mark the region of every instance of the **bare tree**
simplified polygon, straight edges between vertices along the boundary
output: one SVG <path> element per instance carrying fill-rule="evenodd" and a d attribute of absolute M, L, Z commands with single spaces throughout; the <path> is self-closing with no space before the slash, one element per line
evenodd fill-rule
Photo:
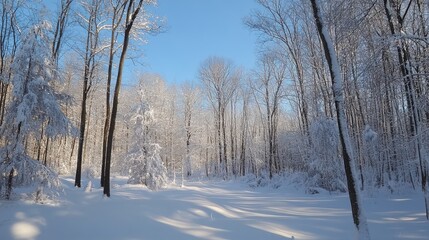
<path fill-rule="evenodd" d="M 112 151 L 115 126 L 119 100 L 119 95 L 122 82 L 122 74 L 129 44 L 134 24 L 141 11 L 142 11 L 144 15 L 144 4 L 150 4 L 156 2 L 152 0 L 142 0 L 136 1 L 132 0 L 128 0 L 126 3 L 125 28 L 122 47 L 119 62 L 115 88 L 113 97 L 111 117 L 110 116 L 108 136 L 106 148 L 106 154 L 104 174 L 104 189 L 103 194 L 110 198 L 110 167 L 112 155 Z M 136 23 L 137 27 L 142 23 L 144 29 L 151 31 L 153 28 L 147 26 L 149 21 L 145 21 L 140 23 Z"/>
<path fill-rule="evenodd" d="M 295 77 L 293 78 L 297 95 L 297 100 L 302 131 L 306 135 L 308 134 L 309 120 L 309 109 L 306 94 L 304 70 L 303 42 L 300 35 L 300 20 L 299 16 L 293 7 L 293 1 L 271 0 L 257 0 L 262 9 L 255 12 L 245 22 L 248 27 L 263 34 L 265 41 L 274 42 L 288 57 L 293 67 L 291 73 Z"/>
<path fill-rule="evenodd" d="M 354 168 L 354 155 L 349 134 L 347 122 L 345 114 L 343 87 L 343 80 L 334 45 L 329 34 L 328 30 L 324 24 L 319 4 L 316 0 L 310 0 L 312 7 L 314 19 L 318 30 L 319 36 L 322 42 L 326 60 L 327 60 L 330 72 L 334 99 L 335 99 L 335 103 L 340 140 L 342 147 L 342 151 L 349 195 L 352 210 L 353 220 L 359 234 L 359 239 L 369 239 L 369 234 L 365 216 L 364 216 L 361 203 L 359 189 L 356 184 L 357 184 Z"/>
<path fill-rule="evenodd" d="M 102 157 L 101 175 L 100 182 L 101 187 L 103 187 L 105 179 L 106 153 L 107 142 L 109 125 L 110 115 L 111 105 L 110 107 L 111 98 L 110 94 L 111 88 L 111 83 L 113 72 L 113 62 L 117 47 L 115 44 L 117 41 L 118 28 L 121 24 L 125 9 L 126 1 L 122 0 L 118 0 L 115 2 L 111 0 L 111 12 L 112 16 L 111 23 L 111 31 L 109 53 L 108 68 L 106 88 L 106 95 L 105 106 L 106 110 L 104 124 L 103 136 Z"/>
<path fill-rule="evenodd" d="M 56 63 L 58 60 L 60 52 L 63 42 L 63 38 L 67 25 L 69 18 L 69 14 L 73 0 L 61 0 L 61 5 L 59 15 L 56 21 L 52 46 L 52 54 Z"/>
<path fill-rule="evenodd" d="M 86 26 L 84 26 L 86 33 L 86 42 L 84 56 L 84 71 L 83 80 L 82 97 L 80 117 L 80 128 L 76 171 L 75 180 L 75 186 L 81 187 L 81 173 L 83 154 L 85 137 L 87 120 L 87 100 L 96 75 L 96 68 L 99 63 L 96 58 L 99 53 L 100 55 L 100 32 L 103 27 L 100 23 L 101 12 L 102 8 L 102 0 L 92 0 L 92 3 L 81 3 L 84 11 L 88 16 L 86 17 L 82 14 L 80 14 L 81 19 Z"/>
<path fill-rule="evenodd" d="M 15 55 L 18 46 L 19 34 L 19 29 L 17 17 L 18 11 L 23 5 L 23 1 L 6 0 L 2 0 L 0 6 L 1 4 L 0 15 L 1 13 L 0 34 L 0 126 L 3 122 L 6 104 L 8 98 L 9 84 L 11 77 L 11 72 L 10 67 Z"/>
<path fill-rule="evenodd" d="M 270 179 L 272 178 L 274 171 L 279 170 L 279 160 L 277 138 L 278 140 L 278 126 L 280 106 L 282 100 L 285 96 L 285 88 L 284 84 L 286 80 L 286 72 L 287 68 L 285 60 L 279 52 L 274 51 L 270 51 L 264 54 L 263 54 L 260 61 L 261 69 L 257 74 L 255 81 L 254 90 L 262 99 L 263 105 L 265 109 L 265 121 L 267 132 L 268 152 L 266 155 L 268 159 L 266 160 Z"/>
<path fill-rule="evenodd" d="M 428 79 L 415 79 L 421 74 L 414 74 L 422 69 L 413 65 L 411 49 L 408 36 L 403 37 L 399 36 L 396 48 L 397 56 L 404 85 L 407 108 L 409 134 L 415 137 L 415 145 L 417 158 L 419 161 L 419 165 L 422 189 L 425 200 L 425 206 L 426 218 L 429 219 L 429 193 L 427 185 L 428 183 L 428 159 L 422 137 L 422 113 L 418 106 L 421 93 L 423 87 L 419 85 L 417 80 L 423 81 Z M 406 26 L 406 19 L 408 14 L 410 14 L 413 6 L 413 1 L 405 1 L 383 0 L 385 14 L 388 22 L 391 35 L 396 36 L 403 33 Z M 421 16 L 422 6 L 422 1 L 416 1 L 418 12 L 417 17 L 413 17 L 420 20 L 421 24 L 419 28 L 424 29 L 419 33 L 427 37 L 426 24 Z M 429 45 L 429 43 L 425 43 L 426 50 Z"/>
<path fill-rule="evenodd" d="M 241 84 L 240 88 L 238 89 L 238 93 L 240 96 L 242 107 L 240 119 L 240 127 L 239 132 L 240 130 L 239 137 L 239 147 L 237 150 L 239 153 L 239 160 L 238 164 L 239 168 L 239 175 L 242 176 L 246 175 L 247 169 L 247 164 L 249 156 L 250 155 L 248 150 L 251 146 L 249 139 L 248 141 L 249 135 L 250 122 L 249 115 L 251 115 L 249 112 L 249 107 L 251 95 L 251 88 L 246 84 Z M 249 80 L 251 78 L 245 80 Z"/>
<path fill-rule="evenodd" d="M 182 98 L 184 110 L 184 119 L 185 141 L 186 151 L 182 163 L 182 175 L 186 170 L 186 176 L 188 177 L 192 175 L 191 158 L 191 141 L 194 134 L 193 124 L 195 115 L 196 107 L 200 98 L 200 93 L 199 89 L 189 84 L 184 84 L 181 89 L 182 94 Z M 183 180 L 183 175 L 182 178 Z"/>
<path fill-rule="evenodd" d="M 228 176 L 227 148 L 226 135 L 225 113 L 227 106 L 230 102 L 237 87 L 240 78 L 240 74 L 229 61 L 218 57 L 210 57 L 202 65 L 199 71 L 200 80 L 201 80 L 207 92 L 209 101 L 211 102 L 215 116 L 215 121 L 218 145 L 218 156 L 220 167 L 225 169 L 224 176 Z"/>

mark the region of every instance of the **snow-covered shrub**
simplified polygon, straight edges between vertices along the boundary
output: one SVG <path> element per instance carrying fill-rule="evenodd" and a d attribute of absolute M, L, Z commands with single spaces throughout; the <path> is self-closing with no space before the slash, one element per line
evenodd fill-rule
<path fill-rule="evenodd" d="M 38 161 L 32 159 L 24 154 L 15 154 L 10 157 L 15 160 L 11 162 L 3 161 L 0 165 L 0 172 L 3 174 L 0 178 L 0 198 L 9 198 L 11 193 L 7 193 L 7 186 L 9 178 L 9 174 L 13 172 L 12 184 L 14 188 L 25 187 L 25 192 L 31 194 L 37 202 L 42 202 L 49 199 L 55 199 L 62 190 L 60 181 L 57 174 L 49 168 L 45 166 Z M 1 149 L 3 157 L 5 149 Z"/>
<path fill-rule="evenodd" d="M 261 187 L 265 187 L 269 185 L 271 181 L 267 172 L 265 171 L 258 176 L 255 175 L 250 173 L 246 175 L 245 180 L 248 185 L 253 188 Z"/>
<path fill-rule="evenodd" d="M 383 178 L 382 173 L 383 169 L 382 168 L 382 162 L 378 161 L 379 148 L 378 135 L 369 125 L 366 125 L 364 131 L 362 132 L 363 148 L 362 148 L 364 160 L 367 163 L 363 165 L 364 178 L 366 182 L 365 186 L 373 186 L 380 187 L 384 184 L 382 181 Z"/>
<path fill-rule="evenodd" d="M 343 168 L 341 160 L 339 156 L 339 135 L 337 126 L 335 121 L 331 119 L 319 119 L 311 124 L 310 128 L 311 150 L 311 159 L 309 165 L 309 174 L 308 185 L 310 186 L 323 188 L 329 191 L 346 191 L 344 168 Z"/>

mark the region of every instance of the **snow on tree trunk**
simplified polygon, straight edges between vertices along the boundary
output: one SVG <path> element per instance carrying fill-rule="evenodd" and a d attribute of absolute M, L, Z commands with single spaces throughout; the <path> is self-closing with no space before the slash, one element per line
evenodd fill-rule
<path fill-rule="evenodd" d="M 356 185 L 356 175 L 354 167 L 354 156 L 352 146 L 350 140 L 344 106 L 343 83 L 340 67 L 336 54 L 328 29 L 324 26 L 322 17 L 317 0 L 310 0 L 311 2 L 312 8 L 316 26 L 325 51 L 325 57 L 328 63 L 331 77 L 333 94 L 336 109 L 340 140 L 342 147 L 342 152 L 344 163 L 350 200 L 352 211 L 353 220 L 357 229 L 358 239 L 369 239 L 369 232 L 362 206 L 359 189 Z"/>

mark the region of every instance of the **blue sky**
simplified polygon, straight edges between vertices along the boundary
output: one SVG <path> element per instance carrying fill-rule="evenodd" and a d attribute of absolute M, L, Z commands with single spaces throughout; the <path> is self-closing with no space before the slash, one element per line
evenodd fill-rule
<path fill-rule="evenodd" d="M 144 46 L 144 56 L 143 61 L 145 66 L 137 71 L 157 73 L 164 77 L 169 83 L 179 83 L 185 81 L 197 81 L 199 67 L 204 60 L 211 56 L 217 56 L 229 59 L 238 66 L 242 66 L 246 69 L 252 69 L 256 60 L 257 36 L 244 25 L 243 18 L 249 15 L 253 9 L 258 7 L 255 0 L 158 0 L 158 6 L 150 12 L 167 19 L 166 32 L 149 38 L 148 44 Z"/>

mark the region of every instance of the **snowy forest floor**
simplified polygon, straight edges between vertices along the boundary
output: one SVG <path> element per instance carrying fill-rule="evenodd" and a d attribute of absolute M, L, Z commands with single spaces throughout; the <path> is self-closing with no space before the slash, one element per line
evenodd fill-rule
<path fill-rule="evenodd" d="M 26 201 L 0 201 L 0 240 L 19 239 L 41 239 L 45 240 L 68 239 L 81 239 L 126 240 L 149 239 L 157 240 L 166 239 L 210 239 L 214 240 L 229 239 L 298 239 L 354 239 L 352 220 L 347 194 L 331 194 L 326 193 L 311 195 L 305 194 L 290 187 L 274 189 L 268 187 L 252 189 L 241 182 L 218 181 L 198 182 L 186 182 L 184 187 L 173 185 L 157 192 L 149 191 L 146 187 L 126 184 L 126 178 L 116 177 L 112 179 L 112 195 L 110 199 L 102 197 L 102 189 L 94 188 L 89 192 L 73 187 L 73 178 L 62 177 L 65 193 L 56 204 L 38 204 Z M 399 195 L 376 194 L 371 197 L 363 197 L 372 239 L 429 239 L 429 222 L 425 219 L 422 194 L 416 192 Z"/>

